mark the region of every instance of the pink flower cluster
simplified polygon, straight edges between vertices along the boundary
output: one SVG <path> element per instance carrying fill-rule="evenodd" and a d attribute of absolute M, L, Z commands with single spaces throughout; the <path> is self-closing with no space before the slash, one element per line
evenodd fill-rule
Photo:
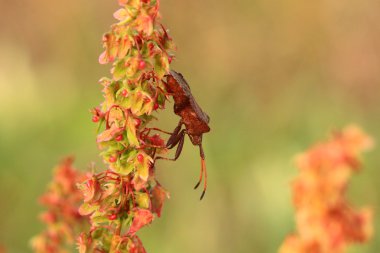
<path fill-rule="evenodd" d="M 173 58 L 174 45 L 166 30 L 159 21 L 159 0 L 119 0 L 120 9 L 113 14 L 117 21 L 103 37 L 104 52 L 100 55 L 99 62 L 103 64 L 112 63 L 111 78 L 103 78 L 99 81 L 103 87 L 104 102 L 100 106 L 92 110 L 93 116 L 92 121 L 99 124 L 99 133 L 97 137 L 98 146 L 102 151 L 101 156 L 109 168 L 105 171 L 91 175 L 79 186 L 84 196 L 84 202 L 80 208 L 80 214 L 89 217 L 91 227 L 88 231 L 81 234 L 78 240 L 79 253 L 92 252 L 114 252 L 145 253 L 145 249 L 136 234 L 138 230 L 152 222 L 155 216 L 160 216 L 163 203 L 168 194 L 158 182 L 155 176 L 155 158 L 167 152 L 165 142 L 156 131 L 165 132 L 155 128 L 149 127 L 149 123 L 157 118 L 153 114 L 165 107 L 165 103 L 170 95 L 166 90 L 165 82 L 166 76 L 169 72 L 169 65 Z"/>
<path fill-rule="evenodd" d="M 349 126 L 342 131 L 335 133 L 327 142 L 316 145 L 297 158 L 297 163 L 300 173 L 298 177 L 293 181 L 293 200 L 296 212 L 297 233 L 288 236 L 278 252 L 283 253 L 344 253 L 349 243 L 365 242 L 372 236 L 372 211 L 368 208 L 357 209 L 351 206 L 346 197 L 347 186 L 352 173 L 357 171 L 360 167 L 359 157 L 362 152 L 372 147 L 373 143 L 370 137 L 354 126 Z"/>
<path fill-rule="evenodd" d="M 72 248 L 75 243 L 76 238 L 82 229 L 87 229 L 88 225 L 88 219 L 79 214 L 78 209 L 83 199 L 81 193 L 77 188 L 77 184 L 85 179 L 85 176 L 81 173 L 73 168 L 72 164 L 73 160 L 70 158 L 66 158 L 55 170 L 54 177 L 48 188 L 47 192 L 39 198 L 39 202 L 48 209 L 40 215 L 41 220 L 46 224 L 46 230 L 33 238 L 31 242 L 33 250 L 37 253 L 55 253 L 66 252 Z"/>

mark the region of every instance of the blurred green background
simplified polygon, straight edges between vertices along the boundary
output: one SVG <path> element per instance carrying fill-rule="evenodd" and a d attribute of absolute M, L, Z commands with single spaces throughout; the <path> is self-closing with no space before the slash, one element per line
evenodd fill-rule
<path fill-rule="evenodd" d="M 359 124 L 376 139 L 380 141 L 380 2 L 376 0 L 349 1 L 327 0 L 318 1 L 284 0 L 275 1 L 261 0 L 189 1 L 161 0 L 162 21 L 169 29 L 178 47 L 174 68 L 182 72 L 188 80 L 199 103 L 210 116 L 212 131 L 203 137 L 209 175 L 209 187 L 204 201 L 199 201 L 200 192 L 191 190 L 197 180 L 200 166 L 198 149 L 193 147 L 188 139 L 182 157 L 175 163 L 159 161 L 159 180 L 171 193 L 171 198 L 164 207 L 163 216 L 141 232 L 141 236 L 148 252 L 247 253 L 275 252 L 287 234 L 294 230 L 294 222 L 289 183 L 297 173 L 293 163 L 294 155 L 327 136 L 330 131 L 351 123 Z M 37 217 L 40 208 L 36 202 L 51 177 L 51 169 L 64 155 L 75 155 L 77 167 L 85 170 L 92 160 L 102 167 L 95 142 L 95 128 L 88 110 L 102 101 L 101 86 L 97 84 L 99 78 L 109 73 L 110 66 L 100 66 L 96 60 L 101 52 L 101 36 L 114 21 L 112 14 L 117 8 L 116 0 L 108 1 L 68 0 L 64 1 L 38 0 L 11 1 L 0 0 L 0 159 L 0 243 L 6 246 L 11 253 L 29 252 L 28 239 L 43 228 Z M 372 205 L 378 218 L 380 203 L 379 175 L 380 158 L 378 148 L 365 155 L 365 169 L 352 180 L 349 193 L 350 199 L 357 206 Z M 351 247 L 350 252 L 377 252 L 380 247 L 380 236 L 376 234 L 368 245 Z M 179 120 L 169 109 L 160 116 L 160 127 L 169 130 L 173 129 Z M 380 230 L 380 220 L 376 218 L 376 230 Z"/>

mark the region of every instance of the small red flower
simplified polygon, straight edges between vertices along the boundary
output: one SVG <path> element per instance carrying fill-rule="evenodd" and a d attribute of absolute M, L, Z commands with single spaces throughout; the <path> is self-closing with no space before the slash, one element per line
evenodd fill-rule
<path fill-rule="evenodd" d="M 141 119 L 137 118 L 135 120 L 135 127 L 138 128 L 141 124 Z"/>
<path fill-rule="evenodd" d="M 92 121 L 95 123 L 99 122 L 99 117 L 96 115 L 95 114 L 92 118 Z"/>
<path fill-rule="evenodd" d="M 111 163 L 115 163 L 117 160 L 118 159 L 114 156 L 111 156 L 109 159 L 110 164 Z"/>
<path fill-rule="evenodd" d="M 142 154 L 138 154 L 137 159 L 140 163 L 143 163 L 144 159 L 144 156 Z"/>
<path fill-rule="evenodd" d="M 119 135 L 115 137 L 115 140 L 118 141 L 122 141 L 123 139 L 123 135 Z"/>
<path fill-rule="evenodd" d="M 145 69 L 146 65 L 146 62 L 144 60 L 140 60 L 138 67 L 140 71 L 141 70 Z"/>
<path fill-rule="evenodd" d="M 108 219 L 111 220 L 116 220 L 117 216 L 117 214 L 112 214 L 108 216 Z"/>

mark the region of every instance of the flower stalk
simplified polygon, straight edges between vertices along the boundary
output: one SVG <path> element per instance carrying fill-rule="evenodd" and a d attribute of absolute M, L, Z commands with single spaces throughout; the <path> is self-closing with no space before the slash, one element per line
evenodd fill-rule
<path fill-rule="evenodd" d="M 118 252 L 141 253 L 146 252 L 140 240 L 136 234 L 141 228 L 151 223 L 155 216 L 160 216 L 163 203 L 168 194 L 155 178 L 155 167 L 154 163 L 156 155 L 163 154 L 167 151 L 164 139 L 159 134 L 159 129 L 149 127 L 151 121 L 155 119 L 154 113 L 164 108 L 169 95 L 166 90 L 164 81 L 165 75 L 169 74 L 169 65 L 174 56 L 173 52 L 175 48 L 164 26 L 160 23 L 159 0 L 119 0 L 120 9 L 114 13 L 117 23 L 112 25 L 110 31 L 103 36 L 104 51 L 98 59 L 101 64 L 112 63 L 111 78 L 103 78 L 99 81 L 103 87 L 104 101 L 101 106 L 92 110 L 92 121 L 99 125 L 99 133 L 97 137 L 98 146 L 102 151 L 101 155 L 108 168 L 100 173 L 92 174 L 79 186 L 84 196 L 84 201 L 79 210 L 82 215 L 89 216 L 91 228 L 87 233 L 82 233 L 77 241 L 80 253 L 91 252 Z"/>

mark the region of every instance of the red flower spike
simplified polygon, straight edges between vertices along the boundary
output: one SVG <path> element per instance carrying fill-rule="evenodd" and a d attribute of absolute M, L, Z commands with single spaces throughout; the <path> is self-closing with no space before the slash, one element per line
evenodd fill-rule
<path fill-rule="evenodd" d="M 168 59 L 169 64 L 171 64 L 171 63 L 173 59 L 173 57 L 171 56 L 169 56 Z"/>
<path fill-rule="evenodd" d="M 96 123 L 99 122 L 99 117 L 96 115 L 95 114 L 92 118 L 92 122 Z"/>
<path fill-rule="evenodd" d="M 163 84 L 170 70 L 168 62 L 174 59 L 174 45 L 166 30 L 159 22 L 159 1 L 145 0 L 132 1 L 128 0 L 117 0 L 122 7 L 114 13 L 114 17 L 118 20 L 103 37 L 103 52 L 100 58 L 101 63 L 112 63 L 111 77 L 101 79 L 105 99 L 100 108 L 94 108 L 91 115 L 97 123 L 106 120 L 105 126 L 100 129 L 97 140 L 100 149 L 105 150 L 102 154 L 103 160 L 108 166 L 107 170 L 92 175 L 84 182 L 79 184 L 83 203 L 80 207 L 80 215 L 84 215 L 89 221 L 91 227 L 86 228 L 80 227 L 75 234 L 85 231 L 78 240 L 79 253 L 104 251 L 113 252 L 146 253 L 141 241 L 135 234 L 139 230 L 150 223 L 156 214 L 160 217 L 164 199 L 167 193 L 157 187 L 154 171 L 154 156 L 152 149 L 157 148 L 156 155 L 160 155 L 165 152 L 166 141 L 151 131 L 150 123 L 155 117 L 151 115 L 153 110 L 164 109 L 165 101 L 160 98 L 168 98 L 166 88 Z M 72 215 L 75 219 L 79 219 L 78 208 L 71 208 L 61 207 L 65 213 Z M 51 196 L 49 201 L 59 204 L 60 199 Z M 129 15 L 132 9 L 134 21 L 128 22 Z M 58 252 L 59 250 L 54 243 L 51 252 Z M 131 221 L 126 224 L 118 221 L 122 218 Z M 51 236 L 47 241 L 49 245 L 54 241 Z M 63 233 L 55 233 L 60 240 Z M 108 245 L 101 249 L 97 245 Z M 104 226 L 108 229 L 98 229 Z M 69 189 L 76 189 L 75 185 Z"/>
<path fill-rule="evenodd" d="M 138 67 L 140 71 L 141 70 L 145 69 L 146 65 L 146 62 L 144 60 L 140 60 Z"/>
<path fill-rule="evenodd" d="M 137 159 L 140 163 L 143 163 L 144 159 L 144 156 L 142 154 L 138 154 Z"/>
<path fill-rule="evenodd" d="M 111 156 L 109 159 L 110 164 L 111 163 L 115 163 L 117 160 L 118 159 L 114 156 Z"/>
<path fill-rule="evenodd" d="M 117 141 L 122 141 L 123 139 L 123 135 L 119 135 L 114 139 Z"/>

